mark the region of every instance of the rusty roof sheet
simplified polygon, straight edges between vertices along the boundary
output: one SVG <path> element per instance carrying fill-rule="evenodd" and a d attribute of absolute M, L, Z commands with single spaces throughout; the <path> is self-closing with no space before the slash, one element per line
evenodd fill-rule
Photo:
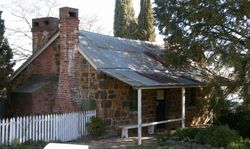
<path fill-rule="evenodd" d="M 138 87 L 155 86 L 177 86 L 198 85 L 201 83 L 194 74 L 193 72 L 184 71 L 180 71 L 169 67 L 165 64 L 164 57 L 164 49 L 154 44 L 147 42 L 142 41 L 125 39 L 93 33 L 84 31 L 80 31 L 79 40 L 80 38 L 79 50 L 96 69 L 101 71 L 108 75 L 116 78 L 132 86 Z"/>
<path fill-rule="evenodd" d="M 189 79 L 185 76 L 181 75 L 175 75 L 171 74 L 171 75 L 168 73 L 163 71 L 161 72 L 150 73 L 148 72 L 140 72 L 132 70 L 126 69 L 101 69 L 101 71 L 108 75 L 116 78 L 125 83 L 130 85 L 134 87 L 171 87 L 190 86 L 198 86 L 202 83 L 198 81 L 190 78 Z"/>

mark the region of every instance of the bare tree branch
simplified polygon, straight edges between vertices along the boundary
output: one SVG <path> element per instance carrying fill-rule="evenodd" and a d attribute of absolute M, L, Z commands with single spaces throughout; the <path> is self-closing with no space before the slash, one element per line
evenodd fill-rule
<path fill-rule="evenodd" d="M 92 32 L 98 33 L 109 34 L 109 32 L 103 27 L 101 18 L 99 16 L 95 15 L 87 15 L 85 16 L 81 16 L 80 19 L 81 20 L 80 25 L 80 29 Z"/>
<path fill-rule="evenodd" d="M 33 18 L 43 17 L 48 16 L 54 16 L 53 12 L 57 10 L 60 4 L 55 0 L 39 0 L 34 1 L 20 0 L 10 0 L 7 4 L 9 5 L 4 5 L 4 12 L 7 12 L 13 16 L 11 19 L 13 19 L 12 22 L 13 22 L 10 26 L 6 26 L 6 32 L 9 42 L 10 45 L 14 52 L 14 56 L 16 60 L 23 60 L 28 58 L 32 53 L 32 33 L 31 35 L 32 24 L 31 22 Z M 80 28 L 88 31 L 100 33 L 109 34 L 113 32 L 111 31 L 107 31 L 103 26 L 101 20 L 101 18 L 96 15 L 89 15 L 80 18 L 81 21 Z"/>
<path fill-rule="evenodd" d="M 31 22 L 33 18 L 48 16 L 50 16 L 58 5 L 58 3 L 54 0 L 43 0 L 37 1 L 15 0 L 10 0 L 8 4 L 9 5 L 4 5 L 5 12 L 7 12 L 13 16 L 12 19 L 13 24 L 10 24 L 13 26 L 6 26 L 6 33 L 9 40 L 10 45 L 13 50 L 15 60 L 19 60 L 18 61 L 27 59 L 32 53 L 32 38 L 31 34 L 32 24 Z"/>

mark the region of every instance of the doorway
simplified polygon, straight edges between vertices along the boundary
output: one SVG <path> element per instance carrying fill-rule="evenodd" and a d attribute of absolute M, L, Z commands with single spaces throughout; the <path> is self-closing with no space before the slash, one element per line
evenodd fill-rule
<path fill-rule="evenodd" d="M 166 120 L 166 103 L 165 94 L 165 90 L 157 90 L 156 97 L 156 121 L 161 121 Z M 158 130 L 161 130 L 166 128 L 166 124 L 160 124 L 156 126 L 157 131 Z"/>

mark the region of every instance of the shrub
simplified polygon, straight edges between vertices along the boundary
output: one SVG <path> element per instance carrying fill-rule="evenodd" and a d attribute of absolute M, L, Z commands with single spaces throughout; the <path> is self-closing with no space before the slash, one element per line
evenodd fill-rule
<path fill-rule="evenodd" d="M 86 124 L 88 132 L 92 135 L 97 135 L 95 136 L 99 135 L 102 135 L 104 132 L 104 121 L 100 118 L 96 117 L 92 117 L 91 120 L 91 122 Z"/>
<path fill-rule="evenodd" d="M 157 143 L 161 146 L 165 145 L 166 141 L 170 139 L 170 136 L 166 134 L 160 134 L 162 135 L 158 135 L 157 138 Z"/>
<path fill-rule="evenodd" d="M 228 146 L 231 142 L 237 141 L 239 138 L 239 136 L 236 131 L 232 130 L 229 129 L 228 126 L 214 126 L 212 127 L 211 127 L 199 132 L 196 136 L 195 138 L 198 143 L 203 144 L 209 144 L 216 147 L 224 147 Z"/>
<path fill-rule="evenodd" d="M 23 143 L 23 144 L 18 141 L 19 140 L 15 140 L 13 141 L 12 141 L 11 145 L 0 145 L 0 149 L 43 149 L 46 145 L 47 143 L 43 141 L 35 141 L 29 140 Z"/>
<path fill-rule="evenodd" d="M 250 138 L 250 112 L 249 110 L 247 111 L 241 111 L 233 112 L 227 111 L 222 113 L 225 113 L 218 119 L 217 123 L 224 125 L 228 125 L 230 129 L 233 129 L 239 132 L 240 136 L 244 137 L 245 138 Z"/>
<path fill-rule="evenodd" d="M 240 138 L 240 139 L 231 143 L 230 144 L 228 147 L 228 148 L 233 149 L 249 149 L 250 147 L 250 140 L 248 139 L 244 139 Z"/>
<path fill-rule="evenodd" d="M 175 135 L 176 133 L 176 136 L 180 137 L 182 139 L 195 139 L 195 136 L 199 133 L 200 129 L 196 128 L 179 128 L 177 129 Z"/>

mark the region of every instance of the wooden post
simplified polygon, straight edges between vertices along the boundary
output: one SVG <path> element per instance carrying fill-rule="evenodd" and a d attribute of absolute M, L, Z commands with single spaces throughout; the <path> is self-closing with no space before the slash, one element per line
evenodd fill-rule
<path fill-rule="evenodd" d="M 142 108 L 141 93 L 141 89 L 138 89 L 138 145 L 141 145 L 142 140 L 141 142 L 142 132 Z"/>
<path fill-rule="evenodd" d="M 183 86 L 182 91 L 182 128 L 185 128 L 185 89 Z"/>

